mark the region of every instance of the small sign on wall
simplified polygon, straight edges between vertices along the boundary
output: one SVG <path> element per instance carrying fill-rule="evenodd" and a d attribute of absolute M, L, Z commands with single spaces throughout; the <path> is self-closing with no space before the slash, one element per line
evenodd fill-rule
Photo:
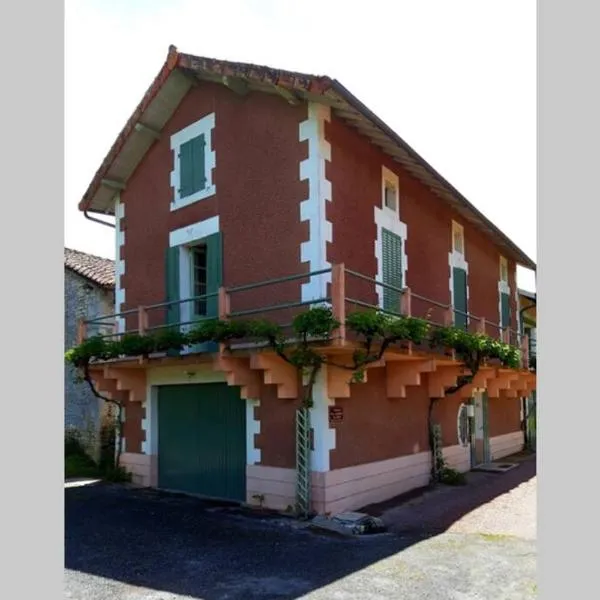
<path fill-rule="evenodd" d="M 337 425 L 343 422 L 343 407 L 339 406 L 329 406 L 329 425 L 332 427 Z"/>

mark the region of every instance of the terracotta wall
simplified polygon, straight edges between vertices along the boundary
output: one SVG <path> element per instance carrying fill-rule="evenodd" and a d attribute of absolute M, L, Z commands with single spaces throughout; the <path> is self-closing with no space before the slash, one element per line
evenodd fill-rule
<path fill-rule="evenodd" d="M 292 399 L 281 399 L 277 397 L 277 387 L 273 385 L 262 385 L 260 404 L 255 410 L 255 416 L 260 422 L 260 432 L 256 437 L 255 445 L 261 450 L 261 461 L 259 465 L 286 468 L 295 468 L 295 412 L 299 402 Z"/>
<path fill-rule="evenodd" d="M 330 452 L 330 465 L 332 470 L 422 452 L 428 450 L 427 418 L 427 409 L 429 401 L 425 388 L 409 387 L 409 397 L 402 399 L 389 399 L 386 394 L 385 368 L 369 369 L 367 383 L 351 385 L 351 398 L 337 398 L 335 404 L 344 408 L 343 422 L 336 427 L 336 449 Z"/>
<path fill-rule="evenodd" d="M 300 245 L 308 236 L 308 225 L 299 221 L 299 204 L 308 194 L 308 183 L 299 181 L 299 163 L 308 156 L 307 142 L 299 142 L 299 123 L 307 118 L 307 106 L 292 106 L 279 97 L 255 93 L 242 97 L 220 85 L 204 83 L 190 90 L 130 180 L 121 198 L 125 206 L 125 245 L 123 251 L 126 267 L 122 282 L 126 290 L 126 310 L 142 304 L 159 303 L 165 300 L 165 257 L 170 231 L 219 215 L 223 241 L 224 262 L 223 269 L 224 286 L 233 286 L 302 272 L 300 262 Z M 170 183 L 170 173 L 173 167 L 173 153 L 170 148 L 170 135 L 214 111 L 216 122 L 211 141 L 216 154 L 216 167 L 212 175 L 217 191 L 216 195 L 171 212 L 170 207 L 173 193 Z M 271 301 L 299 299 L 300 281 L 267 290 Z M 231 298 L 238 308 L 252 304 L 251 294 Z M 260 290 L 260 299 L 264 298 L 266 290 Z"/>
<path fill-rule="evenodd" d="M 377 269 L 374 247 L 376 236 L 374 209 L 381 206 L 381 188 L 382 164 L 399 177 L 400 219 L 407 224 L 408 235 L 406 245 L 408 268 L 406 283 L 414 292 L 442 303 L 450 303 L 448 254 L 451 249 L 451 223 L 453 219 L 462 224 L 465 232 L 465 255 L 470 268 L 468 276 L 470 312 L 495 323 L 499 321 L 499 305 L 498 288 L 500 251 L 496 246 L 399 165 L 340 119 L 333 116 L 325 131 L 332 148 L 332 160 L 327 166 L 326 174 L 332 183 L 333 201 L 327 205 L 327 218 L 333 223 L 333 243 L 328 246 L 328 260 L 333 263 L 343 262 L 350 268 L 375 278 Z M 424 314 L 430 306 L 419 300 L 413 300 L 413 312 Z M 514 292 L 515 263 L 509 260 L 510 284 Z M 516 312 L 515 297 L 511 295 L 514 316 Z"/>
<path fill-rule="evenodd" d="M 488 404 L 489 437 L 493 437 L 519 431 L 521 430 L 520 414 L 521 408 L 521 402 L 520 398 L 507 398 L 503 396 L 499 398 L 490 398 Z"/>
<path fill-rule="evenodd" d="M 128 453 L 140 453 L 142 450 L 142 443 L 145 439 L 145 433 L 142 429 L 142 420 L 145 416 L 145 410 L 140 401 L 132 402 L 128 400 L 124 403 L 125 415 L 125 421 L 123 425 L 123 434 L 126 440 L 126 444 L 125 448 Z"/>

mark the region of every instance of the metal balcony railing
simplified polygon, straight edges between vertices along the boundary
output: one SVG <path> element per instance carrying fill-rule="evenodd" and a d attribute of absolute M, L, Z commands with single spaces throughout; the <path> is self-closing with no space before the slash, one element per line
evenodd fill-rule
<path fill-rule="evenodd" d="M 177 326 L 184 331 L 204 320 L 215 318 L 228 319 L 267 319 L 278 324 L 286 334 L 292 335 L 291 326 L 294 316 L 307 307 L 326 304 L 331 307 L 335 318 L 342 324 L 335 336 L 335 340 L 352 341 L 352 336 L 344 328 L 345 316 L 354 310 L 376 309 L 393 316 L 411 316 L 423 319 L 435 327 L 453 325 L 456 314 L 465 317 L 466 329 L 473 333 L 479 332 L 520 348 L 524 369 L 529 365 L 529 338 L 514 330 L 470 313 L 461 311 L 452 306 L 413 292 L 409 287 L 398 288 L 347 268 L 341 263 L 329 268 L 221 289 L 214 293 L 144 306 L 79 322 L 78 342 L 97 334 L 114 340 L 127 333 L 143 334 Z M 317 289 L 324 290 L 322 296 L 300 301 L 302 285 L 318 282 Z M 212 315 L 193 316 L 193 307 L 198 301 L 213 306 Z M 172 315 L 175 308 L 180 318 L 173 320 Z"/>

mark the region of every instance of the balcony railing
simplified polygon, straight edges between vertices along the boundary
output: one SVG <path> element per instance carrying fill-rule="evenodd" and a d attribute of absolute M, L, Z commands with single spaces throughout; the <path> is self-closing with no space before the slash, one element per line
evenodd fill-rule
<path fill-rule="evenodd" d="M 201 321 L 218 317 L 222 319 L 267 319 L 278 324 L 290 336 L 293 317 L 305 308 L 324 304 L 331 306 L 334 316 L 342 325 L 336 333 L 336 340 L 352 341 L 352 336 L 343 327 L 347 314 L 355 310 L 376 309 L 393 316 L 410 316 L 424 319 L 433 327 L 453 325 L 456 315 L 464 317 L 466 329 L 473 333 L 482 333 L 520 348 L 523 366 L 529 365 L 529 342 L 527 337 L 514 330 L 470 313 L 462 312 L 453 306 L 415 293 L 408 287 L 398 288 L 347 268 L 341 263 L 330 268 L 226 288 L 210 294 L 148 305 L 79 322 L 78 342 L 97 334 L 106 338 L 117 339 L 126 333 L 144 334 L 174 327 L 187 330 Z M 320 295 L 300 302 L 302 286 L 311 283 L 324 292 Z M 200 301 L 215 308 L 211 316 L 193 316 L 193 306 Z M 173 309 L 180 315 L 180 319 L 172 320 Z M 386 307 L 382 309 L 382 299 L 386 295 Z"/>

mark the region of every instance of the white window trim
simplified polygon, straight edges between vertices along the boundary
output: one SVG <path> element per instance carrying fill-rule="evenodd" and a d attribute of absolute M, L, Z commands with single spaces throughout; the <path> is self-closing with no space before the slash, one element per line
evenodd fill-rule
<path fill-rule="evenodd" d="M 212 131 L 215 126 L 215 113 L 213 112 L 172 135 L 170 139 L 170 146 L 173 153 L 173 169 L 170 176 L 170 181 L 173 192 L 173 199 L 170 206 L 171 211 L 184 207 L 216 194 L 216 186 L 213 182 L 213 170 L 216 164 L 216 154 L 212 144 Z M 203 134 L 205 138 L 205 151 L 204 155 L 206 184 L 205 188 L 189 196 L 181 198 L 179 194 L 180 182 L 180 173 L 178 156 L 181 145 Z"/>
<path fill-rule="evenodd" d="M 382 229 L 386 229 L 398 236 L 402 239 L 402 277 L 403 287 L 407 287 L 408 258 L 406 253 L 407 225 L 400 220 L 399 177 L 385 166 L 382 166 L 381 187 L 381 207 L 375 206 L 375 221 L 377 229 L 377 236 L 375 242 L 375 253 L 377 264 L 377 272 L 376 281 L 383 282 L 382 237 Z M 395 187 L 396 193 L 396 210 L 389 209 L 385 204 L 385 185 L 387 181 Z M 379 307 L 382 308 L 384 298 L 383 289 L 379 284 L 376 288 Z"/>
<path fill-rule="evenodd" d="M 464 230 L 463 226 L 455 221 L 452 221 L 452 229 L 451 252 L 449 252 L 449 266 L 450 270 L 449 285 L 451 305 L 454 306 L 454 276 L 453 268 L 459 268 L 465 270 L 467 277 L 466 296 L 467 294 L 467 314 L 469 311 L 469 303 L 470 299 L 469 284 L 469 265 L 465 258 L 466 248 Z M 454 233 L 460 231 L 462 239 L 463 252 L 460 252 L 454 248 Z M 470 317 L 467 317 L 467 324 L 470 324 Z M 453 311 L 453 323 L 455 319 L 455 315 Z"/>

